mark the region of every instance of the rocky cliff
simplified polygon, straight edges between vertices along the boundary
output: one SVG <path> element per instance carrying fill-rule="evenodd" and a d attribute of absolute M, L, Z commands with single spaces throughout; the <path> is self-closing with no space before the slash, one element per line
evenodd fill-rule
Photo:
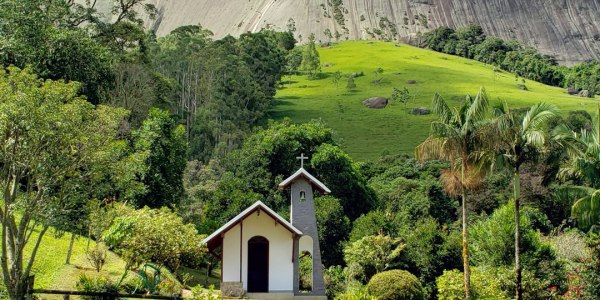
<path fill-rule="evenodd" d="M 266 26 L 281 29 L 293 28 L 298 41 L 305 41 L 310 33 L 314 33 L 319 41 L 354 39 L 384 39 L 410 41 L 416 41 L 422 33 L 442 25 L 457 27 L 473 24 L 480 24 L 486 33 L 508 39 L 514 38 L 547 54 L 555 56 L 561 63 L 570 64 L 592 59 L 600 59 L 600 0 L 149 0 L 159 8 L 159 18 L 147 21 L 147 25 L 156 29 L 159 35 L 164 35 L 180 25 L 199 24 L 214 32 L 217 38 L 229 34 L 236 35 L 248 31 L 257 31 Z"/>

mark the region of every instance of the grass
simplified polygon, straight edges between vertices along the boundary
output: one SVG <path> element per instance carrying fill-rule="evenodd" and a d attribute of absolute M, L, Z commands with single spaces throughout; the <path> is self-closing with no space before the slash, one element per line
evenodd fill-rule
<path fill-rule="evenodd" d="M 285 84 L 277 93 L 274 106 L 267 117 L 278 120 L 288 117 L 298 124 L 319 118 L 336 131 L 337 137 L 343 148 L 356 160 L 374 159 L 384 153 L 413 153 L 415 147 L 429 135 L 431 121 L 435 120 L 435 115 L 418 116 L 407 113 L 401 103 L 392 103 L 384 109 L 369 109 L 362 105 L 363 100 L 375 96 L 390 97 L 393 88 L 407 88 L 415 98 L 408 105 L 408 110 L 417 107 L 429 107 L 434 93 L 438 92 L 454 106 L 464 100 L 466 94 L 476 94 L 481 86 L 485 87 L 492 104 L 506 101 L 514 108 L 530 106 L 541 101 L 555 104 L 565 113 L 572 110 L 591 110 L 596 107 L 596 101 L 569 95 L 562 89 L 527 80 L 525 84 L 529 91 L 518 89 L 515 75 L 501 71 L 494 71 L 494 67 L 475 61 L 401 44 L 367 41 L 350 41 L 336 44 L 329 48 L 319 48 L 323 69 L 323 78 L 311 81 L 305 76 L 292 76 L 289 84 Z M 338 71 L 345 75 L 363 71 L 365 76 L 355 78 L 356 90 L 346 91 L 347 76 L 343 77 L 336 88 L 330 75 Z M 372 83 L 376 76 L 374 70 L 379 67 L 384 69 L 379 85 Z M 406 84 L 410 80 L 415 80 L 417 84 Z"/>
<path fill-rule="evenodd" d="M 64 264 L 70 241 L 71 235 L 67 234 L 58 235 L 54 230 L 50 229 L 44 236 L 36 257 L 32 270 L 32 274 L 35 275 L 35 281 L 34 288 L 41 289 L 68 290 L 76 290 L 76 285 L 80 276 L 84 274 L 91 277 L 101 276 L 110 278 L 113 282 L 118 282 L 124 271 L 125 263 L 119 256 L 112 252 L 107 253 L 106 263 L 100 272 L 96 272 L 91 262 L 87 260 L 86 251 L 89 242 L 90 249 L 94 248 L 95 243 L 87 238 L 83 237 L 79 237 L 75 240 L 70 264 Z M 189 274 L 187 285 L 192 286 L 199 284 L 204 284 L 206 275 L 205 270 L 197 270 L 181 267 L 180 272 L 185 274 Z M 219 270 L 215 270 L 208 279 L 209 284 L 219 285 Z M 39 231 L 34 231 L 30 241 L 26 247 L 26 255 L 30 253 L 34 243 L 38 236 Z M 54 295 L 37 295 L 41 299 L 62 299 L 62 296 Z M 163 275 L 172 280 L 176 281 L 175 277 L 167 270 L 163 269 Z M 132 272 L 129 272 L 128 277 L 125 282 L 135 276 Z"/>

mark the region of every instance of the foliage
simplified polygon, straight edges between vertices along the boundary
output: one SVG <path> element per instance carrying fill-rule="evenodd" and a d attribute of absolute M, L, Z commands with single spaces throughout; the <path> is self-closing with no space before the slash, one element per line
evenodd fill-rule
<path fill-rule="evenodd" d="M 139 208 L 146 205 L 153 208 L 158 208 L 164 206 L 174 206 L 180 201 L 183 195 L 183 189 L 182 176 L 185 166 L 186 150 L 185 131 L 182 125 L 177 126 L 167 112 L 159 109 L 151 109 L 147 118 L 143 123 L 140 129 L 134 132 L 135 140 L 135 151 L 146 153 L 145 158 L 146 171 L 143 178 L 143 182 L 147 188 L 147 193 L 137 199 L 136 204 Z"/>
<path fill-rule="evenodd" d="M 358 285 L 354 284 L 356 285 L 352 285 L 347 288 L 346 292 L 343 293 L 334 298 L 337 300 L 371 300 L 376 299 L 370 295 L 366 286 Z"/>
<path fill-rule="evenodd" d="M 214 285 L 210 285 L 208 289 L 209 290 L 205 289 L 198 285 L 192 288 L 192 295 L 191 299 L 194 300 L 215 300 L 222 299 L 221 294 L 220 296 L 220 291 L 216 290 Z"/>
<path fill-rule="evenodd" d="M 95 108 L 81 97 L 77 96 L 80 84 L 40 80 L 28 69 L 22 70 L 11 66 L 7 71 L 0 70 L 0 92 L 3 96 L 0 100 L 0 129 L 1 135 L 0 162 L 3 166 L 0 176 L 0 185 L 3 189 L 3 207 L 0 213 L 3 226 L 2 268 L 4 279 L 11 299 L 21 298 L 25 290 L 24 280 L 28 277 L 42 238 L 50 225 L 64 225 L 70 213 L 81 213 L 77 204 L 72 210 L 71 205 L 83 199 L 69 195 L 88 192 L 80 183 L 88 181 L 94 172 L 86 172 L 103 161 L 97 158 L 117 139 L 117 130 L 126 114 L 125 111 L 102 106 Z M 31 233 L 37 225 L 41 225 L 41 231 L 27 256 L 24 261 L 24 248 L 30 241 Z"/>
<path fill-rule="evenodd" d="M 499 268 L 503 266 L 509 266 L 514 264 L 514 205 L 512 201 L 498 209 L 486 220 L 479 221 L 472 228 L 471 234 L 472 260 L 476 266 L 488 266 L 494 268 Z M 525 207 L 524 212 L 520 217 L 521 233 L 521 253 L 523 266 L 526 271 L 524 277 L 529 276 L 540 281 L 539 285 L 545 290 L 551 286 L 562 287 L 565 277 L 564 264 L 557 259 L 554 251 L 549 244 L 541 240 L 540 234 L 532 228 L 528 214 L 524 213 L 530 209 Z M 510 279 L 507 274 L 506 282 L 517 282 Z M 489 239 L 490 235 L 494 235 L 494 239 Z M 523 288 L 527 289 L 527 282 Z M 513 284 L 512 288 L 517 288 Z"/>
<path fill-rule="evenodd" d="M 148 44 L 148 51 L 152 69 L 166 79 L 164 84 L 167 95 L 163 96 L 167 105 L 185 125 L 185 136 L 189 146 L 188 158 L 207 162 L 213 157 L 222 157 L 242 144 L 243 139 L 264 115 L 269 106 L 277 85 L 288 63 L 287 71 L 293 73 L 297 67 L 297 52 L 288 52 L 294 46 L 293 37 L 286 33 L 277 33 L 269 30 L 244 34 L 238 39 L 229 36 L 217 41 L 211 39 L 212 33 L 200 26 L 192 25 L 177 28 L 168 35 Z"/>
<path fill-rule="evenodd" d="M 570 200 L 575 200 L 571 210 L 571 215 L 578 221 L 578 225 L 583 229 L 588 230 L 593 226 L 600 223 L 600 207 L 599 203 L 600 199 L 600 182 L 599 178 L 600 174 L 599 159 L 600 144 L 599 129 L 598 125 L 600 121 L 597 116 L 593 116 L 591 130 L 583 129 L 580 133 L 576 133 L 567 128 L 562 127 L 557 129 L 559 136 L 564 136 L 564 139 L 572 141 L 576 144 L 576 150 L 562 166 L 558 175 L 563 182 L 575 181 L 575 184 L 565 184 L 557 196 L 566 198 Z"/>
<path fill-rule="evenodd" d="M 502 289 L 502 282 L 501 282 L 491 274 L 481 271 L 477 268 L 472 268 L 472 277 L 473 295 L 475 299 L 510 299 Z M 441 276 L 436 279 L 438 294 L 438 299 L 443 300 L 458 300 L 463 299 L 464 295 L 462 280 L 463 276 L 461 272 L 457 270 L 445 270 Z"/>
<path fill-rule="evenodd" d="M 82 91 L 93 103 L 98 103 L 102 95 L 110 86 L 112 75 L 110 54 L 107 48 L 95 41 L 82 29 L 72 24 L 72 15 L 68 6 L 68 1 L 10 0 L 2 3 L 3 8 L 0 13 L 0 45 L 0 61 L 4 67 L 12 65 L 22 68 L 29 66 L 43 78 L 56 80 L 77 81 L 82 83 Z"/>
<path fill-rule="evenodd" d="M 329 299 L 334 299 L 336 295 L 340 295 L 347 289 L 346 282 L 346 275 L 344 271 L 341 266 L 337 265 L 338 266 L 332 266 L 328 268 L 324 269 L 324 279 L 326 290 L 326 294 Z"/>
<path fill-rule="evenodd" d="M 411 95 L 409 91 L 405 86 L 403 89 L 394 88 L 391 96 L 392 100 L 400 102 L 404 105 L 404 109 L 406 110 L 406 107 L 409 101 L 410 101 Z"/>
<path fill-rule="evenodd" d="M 460 234 L 458 230 L 450 230 L 444 227 L 440 227 L 434 219 L 430 218 L 422 218 L 412 226 L 404 229 L 400 236 L 402 236 L 406 246 L 402 255 L 402 268 L 417 276 L 423 284 L 427 293 L 433 294 L 435 278 L 442 274 L 443 270 L 446 270 L 460 267 L 461 254 L 460 251 Z"/>
<path fill-rule="evenodd" d="M 352 159 L 342 150 L 337 146 L 329 144 L 324 144 L 317 147 L 314 154 L 311 159 L 311 164 L 313 168 L 317 170 L 316 175 L 330 188 L 333 196 L 339 198 L 345 214 L 351 221 L 375 207 L 377 199 L 375 193 L 367 184 L 366 180 L 353 163 Z"/>
<path fill-rule="evenodd" d="M 346 88 L 349 92 L 350 91 L 354 90 L 357 86 L 355 82 L 353 77 L 351 76 L 349 76 L 347 81 Z"/>
<path fill-rule="evenodd" d="M 315 79 L 317 74 L 321 71 L 320 61 L 320 57 L 319 53 L 316 49 L 315 38 L 314 34 L 310 34 L 308 44 L 306 45 L 303 53 L 302 62 L 300 66 L 300 70 L 308 74 L 309 78 Z"/>
<path fill-rule="evenodd" d="M 318 230 L 318 234 L 320 242 L 320 247 L 328 250 L 323 252 L 321 257 L 323 265 L 326 267 L 343 264 L 343 243 L 348 239 L 348 235 L 351 229 L 350 221 L 344 213 L 343 208 L 340 203 L 339 199 L 329 196 L 315 198 L 315 208 Z"/>
<path fill-rule="evenodd" d="M 268 97 L 274 97 L 276 90 L 276 85 L 280 80 L 284 70 L 286 60 L 286 54 L 287 50 L 294 48 L 293 36 L 291 46 L 282 45 L 280 48 L 279 43 L 278 36 L 287 36 L 287 33 L 277 33 L 273 31 L 266 30 L 262 30 L 257 33 L 245 33 L 240 36 L 238 41 L 239 55 L 247 64 L 250 72 L 258 84 L 258 87 L 262 89 L 264 94 Z"/>
<path fill-rule="evenodd" d="M 106 263 L 107 251 L 103 245 L 99 243 L 94 246 L 94 248 L 90 251 L 89 251 L 86 255 L 88 259 L 94 267 L 96 271 L 96 272 L 100 272 L 105 264 Z"/>
<path fill-rule="evenodd" d="M 81 275 L 76 285 L 77 290 L 85 292 L 108 293 L 119 293 L 119 286 L 107 278 L 98 276 L 99 277 L 89 277 L 85 275 Z M 97 296 L 82 296 L 83 299 L 88 300 L 98 300 L 105 299 L 105 297 Z M 120 299 L 119 297 L 114 299 Z"/>
<path fill-rule="evenodd" d="M 399 240 L 383 235 L 372 235 L 364 237 L 359 240 L 348 245 L 344 251 L 344 258 L 349 267 L 350 276 L 364 282 L 368 282 L 371 277 L 376 274 L 386 270 L 393 269 L 398 262 L 397 260 L 404 249 L 406 245 Z"/>
<path fill-rule="evenodd" d="M 201 239 L 192 225 L 183 223 L 180 217 L 166 208 L 158 209 L 151 209 L 147 207 L 137 210 L 123 205 L 116 208 L 118 215 L 113 222 L 110 228 L 103 233 L 103 239 L 106 244 L 120 254 L 127 263 L 127 269 L 135 268 L 145 262 L 154 262 L 161 266 L 167 266 L 174 271 L 183 263 L 189 266 L 198 266 L 207 255 L 205 248 L 199 247 Z"/>
<path fill-rule="evenodd" d="M 474 264 L 479 265 L 497 266 L 510 265 L 514 263 L 514 221 L 513 223 L 514 205 L 512 201 L 496 209 L 488 219 L 482 220 L 474 224 L 471 230 L 471 244 L 472 254 L 471 258 Z M 533 254 L 542 243 L 538 233 L 531 228 L 530 220 L 525 213 L 520 218 L 522 230 L 522 251 L 523 255 Z M 489 238 L 490 234 L 494 236 L 493 240 Z"/>
<path fill-rule="evenodd" d="M 600 294 L 600 234 L 591 234 L 588 239 L 588 245 L 592 251 L 592 255 L 591 259 L 586 262 L 585 265 L 581 271 L 580 275 L 583 282 L 582 297 L 585 298 L 590 298 L 596 296 Z"/>
<path fill-rule="evenodd" d="M 381 272 L 372 277 L 367 285 L 369 293 L 378 299 L 383 300 L 397 300 L 406 299 L 408 300 L 413 299 L 415 300 L 424 299 L 421 284 L 417 278 L 409 272 L 402 270 L 391 270 L 389 271 Z"/>
<path fill-rule="evenodd" d="M 305 252 L 300 254 L 298 270 L 299 278 L 299 289 L 302 291 L 312 291 L 312 287 L 313 283 L 312 281 L 313 277 L 313 259 L 309 252 Z"/>
<path fill-rule="evenodd" d="M 349 237 L 349 242 L 355 242 L 367 236 L 380 234 L 392 236 L 398 236 L 398 224 L 401 224 L 401 220 L 397 220 L 397 215 L 378 210 L 372 210 L 366 214 L 362 215 L 353 222 L 352 230 Z"/>

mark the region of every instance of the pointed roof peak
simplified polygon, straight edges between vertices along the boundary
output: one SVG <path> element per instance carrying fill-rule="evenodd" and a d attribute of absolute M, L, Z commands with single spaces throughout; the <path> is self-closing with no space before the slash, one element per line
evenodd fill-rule
<path fill-rule="evenodd" d="M 312 186 L 319 191 L 324 194 L 329 194 L 332 192 L 326 186 L 307 171 L 302 167 L 296 171 L 296 172 L 279 184 L 279 189 L 284 189 L 291 185 L 293 182 L 299 178 L 304 178 L 309 181 Z"/>

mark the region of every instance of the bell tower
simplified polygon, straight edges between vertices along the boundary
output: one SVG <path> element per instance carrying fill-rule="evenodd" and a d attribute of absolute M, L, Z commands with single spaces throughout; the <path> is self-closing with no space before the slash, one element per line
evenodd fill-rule
<path fill-rule="evenodd" d="M 301 161 L 301 168 L 292 175 L 279 184 L 279 189 L 289 189 L 289 193 L 291 202 L 291 222 L 293 226 L 302 231 L 302 235 L 294 237 L 294 251 L 293 255 L 294 263 L 294 294 L 300 295 L 299 276 L 299 260 L 302 253 L 308 252 L 312 257 L 312 279 L 311 286 L 312 290 L 310 294 L 316 296 L 325 296 L 325 288 L 322 265 L 314 202 L 314 193 L 329 194 L 331 191 L 322 183 L 304 169 L 303 164 L 306 158 L 303 153 L 298 159 Z M 301 295 L 308 295 L 304 293 Z"/>

